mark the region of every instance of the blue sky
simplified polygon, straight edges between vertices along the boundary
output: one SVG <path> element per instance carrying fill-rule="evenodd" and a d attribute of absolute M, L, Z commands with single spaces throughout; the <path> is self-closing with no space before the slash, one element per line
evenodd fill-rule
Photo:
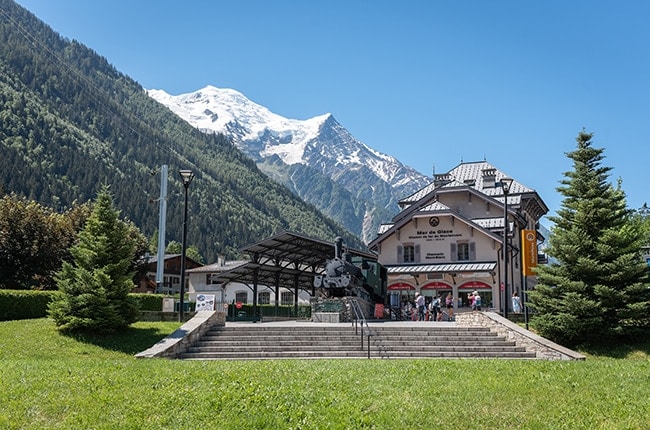
<path fill-rule="evenodd" d="M 575 138 L 582 128 L 594 133 L 594 147 L 605 148 L 603 165 L 612 167 L 610 182 L 622 179 L 629 207 L 636 209 L 649 200 L 647 171 L 650 153 L 647 131 L 650 115 L 650 2 L 642 0 L 556 0 L 352 1 L 330 0 L 326 2 L 278 0 L 199 1 L 155 0 L 17 0 L 63 36 L 85 44 L 148 89 L 162 89 L 172 94 L 190 93 L 207 85 L 236 89 L 254 101 L 287 118 L 304 119 L 329 112 L 356 137 L 369 146 L 392 156 L 426 174 L 447 172 L 462 161 L 486 160 L 527 186 L 536 189 L 554 215 L 563 200 L 556 188 L 572 164 L 565 154 L 575 149 Z"/>

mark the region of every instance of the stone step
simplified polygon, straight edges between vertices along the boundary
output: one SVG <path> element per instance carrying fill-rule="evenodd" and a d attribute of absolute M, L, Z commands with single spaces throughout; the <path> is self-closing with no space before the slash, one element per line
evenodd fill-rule
<path fill-rule="evenodd" d="M 279 351 L 207 352 L 183 353 L 180 358 L 190 360 L 210 360 L 229 359 L 233 360 L 250 359 L 321 359 L 326 358 L 330 359 L 345 358 L 368 358 L 368 353 L 366 349 L 356 351 Z M 379 358 L 395 359 L 404 358 L 497 358 L 520 359 L 534 359 L 536 356 L 534 352 L 516 351 L 428 351 L 424 352 L 416 351 L 393 351 L 385 353 L 376 352 L 371 349 L 370 358 Z"/>
<path fill-rule="evenodd" d="M 196 344 L 205 347 L 222 347 L 235 346 L 240 347 L 269 345 L 269 344 L 289 347 L 296 346 L 305 346 L 314 344 L 323 345 L 340 345 L 353 346 L 361 343 L 361 339 L 358 336 L 353 338 L 331 339 L 312 339 L 278 338 L 273 340 L 269 339 L 246 339 L 230 340 L 214 338 L 206 339 L 202 339 Z M 438 339 L 418 339 L 405 341 L 404 339 L 397 338 L 371 337 L 371 342 L 383 345 L 388 345 L 392 347 L 434 346 L 457 345 L 508 346 L 512 346 L 516 343 L 512 341 L 507 341 L 502 338 L 478 338 L 466 339 L 462 338 Z M 364 343 L 368 340 L 364 337 Z"/>
<path fill-rule="evenodd" d="M 288 352 L 303 351 L 352 351 L 360 349 L 360 344 L 354 345 L 322 345 L 297 345 L 293 346 L 275 345 L 264 345 L 243 347 L 233 346 L 205 346 L 203 345 L 190 347 L 187 351 L 191 353 L 206 352 L 280 352 L 284 351 Z M 385 350 L 406 352 L 410 353 L 415 352 L 423 353 L 429 351 L 429 352 L 448 351 L 454 352 L 463 351 L 471 352 L 476 351 L 483 351 L 487 352 L 498 351 L 502 351 L 525 352 L 525 348 L 514 346 L 492 345 L 435 345 L 419 346 L 416 348 L 394 348 L 386 349 L 386 345 L 380 345 Z M 371 345 L 371 350 L 378 347 L 376 345 Z"/>
<path fill-rule="evenodd" d="M 361 347 L 360 329 L 349 326 L 320 326 L 272 327 L 260 325 L 247 326 L 213 327 L 201 339 L 178 358 L 198 360 L 300 358 L 310 359 L 327 358 L 368 358 L 367 334 L 364 338 L 363 349 Z M 422 324 L 422 326 L 389 327 L 375 326 L 371 328 L 370 358 L 519 358 L 523 359 L 534 358 L 536 353 L 527 351 L 484 327 L 460 327 L 448 325 L 440 326 Z"/>
<path fill-rule="evenodd" d="M 333 327 L 329 326 L 321 327 L 288 327 L 284 328 L 274 327 L 265 327 L 261 325 L 251 325 L 249 326 L 236 326 L 232 327 L 216 326 L 211 328 L 208 332 L 232 333 L 230 332 L 239 333 L 245 332 L 264 333 L 269 334 L 273 332 L 282 333 L 288 332 L 307 333 L 309 332 L 314 333 L 333 332 L 337 333 L 347 330 L 353 331 L 356 329 L 352 326 L 337 326 Z M 442 326 L 432 326 L 423 324 L 421 327 L 392 327 L 372 326 L 371 330 L 375 331 L 390 332 L 415 332 L 419 333 L 426 332 L 433 334 L 443 332 L 454 332 L 458 333 L 477 332 L 489 333 L 491 331 L 486 327 L 474 327 Z"/>
<path fill-rule="evenodd" d="M 346 336 L 351 337 L 357 337 L 362 333 L 359 330 L 356 335 L 353 331 L 325 332 L 321 333 L 311 332 L 295 332 L 291 331 L 283 332 L 271 332 L 273 333 L 251 331 L 243 332 L 229 332 L 209 331 L 203 336 L 206 338 L 226 338 L 230 339 L 261 338 L 273 339 L 291 337 L 298 337 L 306 339 L 320 339 L 337 338 Z M 497 337 L 496 332 L 490 332 L 470 331 L 462 333 L 449 331 L 432 333 L 424 331 L 420 333 L 411 331 L 406 332 L 396 331 L 377 331 L 371 330 L 372 336 L 389 337 L 398 337 L 406 339 L 424 338 L 442 338 L 446 339 L 450 338 L 461 337 L 466 338 L 471 337 L 476 338 Z M 367 331 L 363 333 L 367 336 Z"/>

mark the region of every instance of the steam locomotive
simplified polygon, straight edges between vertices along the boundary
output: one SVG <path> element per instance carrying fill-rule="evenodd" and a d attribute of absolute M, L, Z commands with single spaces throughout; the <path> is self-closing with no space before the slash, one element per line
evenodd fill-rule
<path fill-rule="evenodd" d="M 341 238 L 337 237 L 335 241 L 335 257 L 326 261 L 325 274 L 314 276 L 314 287 L 326 289 L 330 297 L 356 296 L 372 303 L 385 303 L 387 290 L 387 270 L 375 260 L 359 256 L 353 256 L 344 251 Z"/>

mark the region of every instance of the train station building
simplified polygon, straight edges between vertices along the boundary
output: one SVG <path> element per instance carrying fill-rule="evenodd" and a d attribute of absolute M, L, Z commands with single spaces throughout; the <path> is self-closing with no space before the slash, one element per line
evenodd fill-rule
<path fill-rule="evenodd" d="M 388 292 L 413 301 L 416 292 L 429 297 L 451 293 L 457 307 L 469 307 L 468 293 L 479 291 L 484 309 L 503 311 L 503 301 L 511 309 L 511 296 L 515 291 L 521 297 L 525 289 L 533 287 L 536 282 L 533 269 L 537 263 L 539 244 L 545 240 L 539 232 L 539 220 L 548 212 L 548 208 L 536 191 L 513 179 L 486 161 L 461 163 L 445 174 L 435 174 L 433 182 L 399 201 L 400 211 L 391 221 L 381 226 L 376 237 L 369 245 L 369 250 L 377 254 L 379 262 L 388 269 Z"/>

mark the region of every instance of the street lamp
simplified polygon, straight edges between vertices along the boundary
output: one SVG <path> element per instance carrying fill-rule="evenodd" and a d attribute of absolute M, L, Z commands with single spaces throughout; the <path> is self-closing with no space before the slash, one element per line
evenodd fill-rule
<path fill-rule="evenodd" d="M 509 178 L 501 178 L 501 185 L 504 197 L 504 215 L 503 238 L 504 242 L 502 247 L 503 251 L 504 284 L 503 293 L 504 298 L 503 303 L 504 308 L 503 315 L 506 319 L 508 316 L 508 246 L 508 236 L 509 232 L 508 219 L 508 196 L 513 179 Z"/>
<path fill-rule="evenodd" d="M 179 322 L 183 323 L 184 317 L 184 305 L 186 260 L 187 236 L 187 226 L 188 204 L 188 189 L 195 175 L 189 170 L 180 170 L 179 173 L 181 177 L 185 191 L 184 211 L 183 222 L 182 245 L 181 268 L 180 300 L 179 318 Z"/>

